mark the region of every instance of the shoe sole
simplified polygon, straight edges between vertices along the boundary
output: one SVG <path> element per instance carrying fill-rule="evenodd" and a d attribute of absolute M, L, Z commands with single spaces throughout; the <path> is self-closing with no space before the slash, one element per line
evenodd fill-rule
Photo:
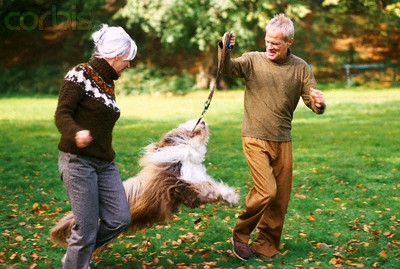
<path fill-rule="evenodd" d="M 235 252 L 235 247 L 234 240 L 235 239 L 231 238 L 232 247 L 232 251 L 235 257 L 243 261 L 247 261 L 249 260 L 242 257 L 238 254 Z"/>

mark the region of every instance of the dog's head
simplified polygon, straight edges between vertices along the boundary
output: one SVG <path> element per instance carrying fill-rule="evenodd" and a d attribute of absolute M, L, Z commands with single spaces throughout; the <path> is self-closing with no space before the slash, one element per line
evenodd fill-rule
<path fill-rule="evenodd" d="M 187 161 L 195 163 L 200 163 L 204 160 L 206 151 L 206 146 L 209 136 L 209 130 L 207 124 L 203 120 L 195 127 L 197 121 L 196 119 L 190 120 L 180 125 L 176 128 L 170 131 L 163 136 L 159 142 L 152 143 L 145 148 L 145 153 L 141 160 L 141 165 L 143 166 L 151 163 L 156 165 L 170 163 L 179 163 L 183 161 Z"/>
<path fill-rule="evenodd" d="M 156 151 L 164 147 L 171 147 L 181 145 L 186 145 L 194 148 L 206 145 L 209 137 L 209 130 L 206 122 L 202 120 L 196 125 L 198 119 L 193 119 L 181 124 L 176 128 L 170 131 L 163 136 L 159 142 L 153 143 L 146 147 L 146 151 Z"/>

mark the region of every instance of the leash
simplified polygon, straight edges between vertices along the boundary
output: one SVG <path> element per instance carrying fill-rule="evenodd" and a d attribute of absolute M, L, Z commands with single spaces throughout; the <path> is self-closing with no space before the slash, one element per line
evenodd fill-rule
<path fill-rule="evenodd" d="M 204 116 L 210 105 L 215 91 L 216 85 L 220 75 L 222 62 L 224 61 L 225 55 L 225 50 L 234 48 L 230 45 L 230 40 L 232 36 L 233 35 L 230 31 L 223 41 L 223 44 L 226 44 L 220 60 L 218 63 L 217 72 L 214 84 L 210 90 L 207 100 L 205 102 L 203 110 L 199 118 L 191 132 L 192 135 L 194 131 Z"/>

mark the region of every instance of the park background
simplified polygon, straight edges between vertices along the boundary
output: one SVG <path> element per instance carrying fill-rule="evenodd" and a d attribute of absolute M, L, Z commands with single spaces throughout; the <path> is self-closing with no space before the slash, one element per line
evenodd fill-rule
<path fill-rule="evenodd" d="M 210 174 L 236 188 L 241 197 L 241 204 L 233 206 L 218 203 L 192 210 L 184 207 L 169 225 L 160 225 L 134 234 L 124 235 L 91 264 L 92 268 L 334 268 L 340 267 L 396 268 L 400 260 L 399 174 L 400 130 L 400 90 L 396 73 L 400 51 L 400 4 L 396 1 L 355 0 L 295 1 L 132 1 L 42 1 L 2 0 L 0 4 L 1 25 L 0 30 L 0 232 L 0 265 L 9 268 L 59 268 L 64 249 L 51 243 L 47 232 L 70 208 L 57 171 L 57 142 L 59 138 L 53 119 L 60 83 L 67 70 L 76 64 L 90 59 L 93 45 L 89 35 L 103 23 L 123 26 L 137 42 L 140 50 L 132 65 L 117 82 L 117 99 L 122 108 L 122 115 L 115 129 L 117 160 L 123 179 L 135 175 L 139 168 L 137 162 L 143 147 L 183 121 L 199 115 L 216 75 L 216 44 L 224 32 L 234 30 L 237 36 L 237 44 L 233 50 L 235 56 L 250 50 L 264 50 L 264 26 L 273 15 L 284 12 L 293 18 L 296 30 L 292 52 L 311 64 L 320 88 L 326 94 L 328 109 L 323 116 L 314 115 L 300 102 L 293 124 L 294 166 L 293 192 L 281 245 L 284 256 L 268 260 L 254 259 L 245 264 L 231 256 L 230 231 L 243 207 L 244 199 L 251 182 L 240 144 L 243 89 L 241 81 L 222 77 L 218 82 L 217 92 L 205 117 L 212 131 L 205 164 Z M 345 64 L 367 64 L 370 69 L 352 69 L 350 85 L 346 80 Z"/>
<path fill-rule="evenodd" d="M 237 44 L 233 50 L 234 57 L 251 50 L 265 50 L 264 40 L 266 24 L 273 15 L 284 12 L 293 19 L 295 26 L 295 41 L 292 47 L 293 53 L 305 59 L 312 67 L 318 81 L 322 83 L 347 81 L 343 64 L 381 64 L 380 68 L 353 70 L 352 85 L 376 82 L 387 87 L 395 82 L 393 70 L 399 63 L 400 53 L 400 3 L 394 0 L 354 0 L 350 1 L 326 0 L 291 1 L 287 0 L 270 1 L 192 0 L 188 1 L 170 0 L 136 1 L 90 0 L 86 1 L 2 0 L 0 4 L 1 36 L 0 51 L 1 93 L 24 93 L 57 94 L 61 78 L 67 70 L 78 63 L 87 61 L 91 57 L 93 45 L 89 35 L 103 23 L 123 26 L 136 41 L 139 48 L 137 57 L 132 63 L 136 68 L 125 77 L 129 80 L 120 89 L 126 93 L 167 92 L 185 92 L 195 89 L 207 89 L 214 81 L 216 73 L 216 44 L 225 31 L 234 31 L 237 36 Z M 218 89 L 234 88 L 242 85 L 240 81 L 223 78 L 218 81 Z"/>

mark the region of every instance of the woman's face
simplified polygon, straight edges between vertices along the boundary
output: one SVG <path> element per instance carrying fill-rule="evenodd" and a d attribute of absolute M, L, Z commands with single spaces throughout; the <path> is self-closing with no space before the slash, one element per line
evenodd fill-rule
<path fill-rule="evenodd" d="M 109 64 L 113 67 L 116 72 L 117 72 L 118 76 L 121 76 L 122 73 L 125 69 L 130 67 L 130 61 L 128 60 L 124 60 L 128 57 L 128 53 L 124 55 L 115 57 L 111 59 L 108 59 Z"/>

